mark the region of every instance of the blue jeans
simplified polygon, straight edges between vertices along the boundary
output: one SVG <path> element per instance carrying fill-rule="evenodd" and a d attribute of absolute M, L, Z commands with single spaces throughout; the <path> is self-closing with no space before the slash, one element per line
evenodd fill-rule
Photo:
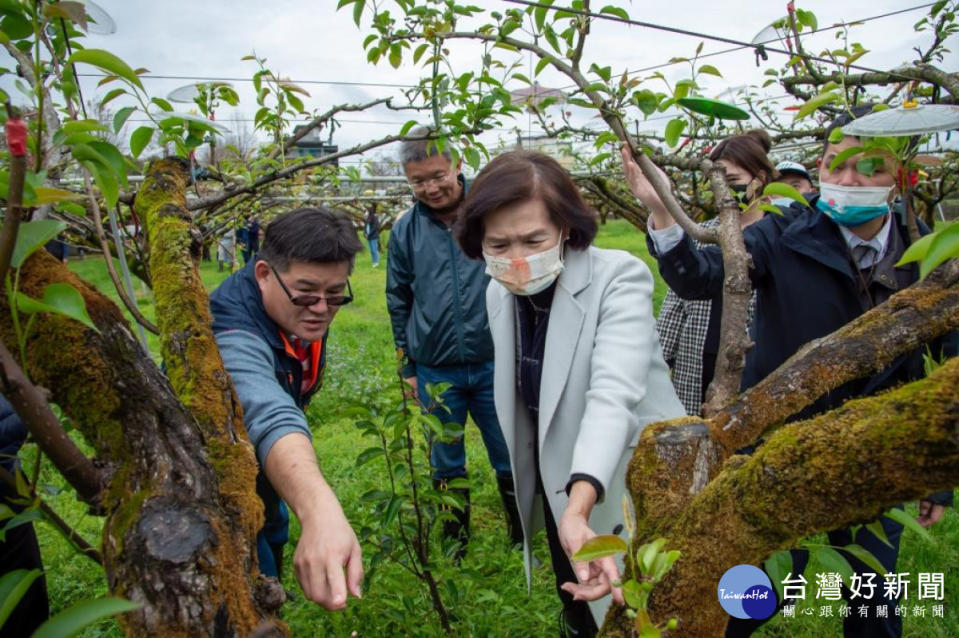
<path fill-rule="evenodd" d="M 441 421 L 458 423 L 465 426 L 468 412 L 479 428 L 486 448 L 490 463 L 497 475 L 502 477 L 511 476 L 509 453 L 495 411 L 493 387 L 493 361 L 483 363 L 454 366 L 432 367 L 417 363 L 417 382 L 420 401 L 430 413 L 434 413 Z M 435 442 L 432 448 L 431 461 L 435 478 L 446 479 L 467 476 L 464 439 L 461 437 L 452 443 Z M 435 384 L 445 382 L 452 384 L 442 395 L 443 406 L 434 405 L 426 389 L 427 384 Z"/>
<path fill-rule="evenodd" d="M 373 239 L 368 239 L 368 243 L 371 257 L 372 265 L 377 266 L 379 263 L 379 257 L 378 238 L 371 238 Z"/>
<path fill-rule="evenodd" d="M 257 477 L 257 492 L 264 504 L 264 525 L 257 535 L 257 546 L 259 569 L 265 576 L 279 578 L 283 566 L 278 561 L 282 560 L 282 548 L 289 540 L 289 512 L 286 504 L 275 492 L 261 471 Z"/>

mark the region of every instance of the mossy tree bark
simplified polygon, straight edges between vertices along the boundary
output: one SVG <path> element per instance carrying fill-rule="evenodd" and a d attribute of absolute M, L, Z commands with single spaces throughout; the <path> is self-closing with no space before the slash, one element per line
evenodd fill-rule
<path fill-rule="evenodd" d="M 644 432 L 626 476 L 637 514 L 636 545 L 664 535 L 669 547 L 683 551 L 683 557 L 650 599 L 654 620 L 680 617 L 682 636 L 721 636 L 727 618 L 715 599 L 715 586 L 724 570 L 741 563 L 761 564 L 770 554 L 810 534 L 873 519 L 893 505 L 959 484 L 959 401 L 955 390 L 959 375 L 959 359 L 952 359 L 932 377 L 878 397 L 851 402 L 829 414 L 776 429 L 753 457 L 730 456 L 734 450 L 753 441 L 830 390 L 886 366 L 898 356 L 959 327 L 959 263 L 953 261 L 836 332 L 806 346 L 763 381 L 711 419 L 688 417 L 651 425 Z M 629 621 L 615 608 L 606 619 L 605 636 L 629 635 Z"/>
<path fill-rule="evenodd" d="M 277 582 L 260 576 L 255 563 L 255 533 L 262 522 L 262 506 L 255 492 L 256 463 L 242 424 L 241 412 L 213 342 L 205 296 L 194 290 L 195 267 L 175 246 L 189 246 L 182 220 L 163 220 L 170 204 L 163 203 L 151 213 L 158 256 L 154 275 L 170 284 L 157 290 L 158 313 L 183 315 L 164 318 L 164 343 L 175 388 L 140 346 L 117 307 L 48 254 L 40 250 L 20 268 L 21 291 L 39 299 L 48 283 L 67 282 L 80 291 L 97 332 L 62 316 L 39 315 L 27 342 L 27 370 L 33 382 L 51 390 L 51 400 L 59 405 L 97 452 L 96 462 L 108 479 L 101 501 L 106 517 L 102 539 L 104 563 L 111 592 L 144 605 L 122 619 L 128 635 L 149 636 L 247 635 L 269 624 L 284 595 Z M 157 164 L 158 177 L 143 187 L 156 202 L 166 190 L 181 191 L 184 181 L 163 177 L 164 163 Z M 0 306 L 0 335 L 5 343 L 14 343 L 8 308 Z M 184 275 L 174 282 L 174 270 Z"/>
<path fill-rule="evenodd" d="M 875 397 L 851 401 L 827 414 L 779 428 L 752 456 L 733 456 L 719 474 L 676 515 L 666 516 L 651 511 L 637 537 L 665 536 L 670 549 L 680 549 L 682 557 L 650 596 L 650 613 L 655 622 L 674 617 L 680 618 L 680 636 L 722 636 L 728 617 L 716 600 L 716 584 L 727 569 L 741 563 L 761 564 L 769 555 L 810 534 L 875 519 L 892 506 L 959 483 L 959 358 L 953 358 L 929 377 Z M 604 625 L 604 636 L 630 636 L 630 621 L 615 607 Z M 636 462 L 631 467 L 631 480 L 636 472 Z"/>

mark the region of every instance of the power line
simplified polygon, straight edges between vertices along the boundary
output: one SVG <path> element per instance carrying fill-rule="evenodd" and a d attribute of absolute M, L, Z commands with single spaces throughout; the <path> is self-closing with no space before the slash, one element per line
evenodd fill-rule
<path fill-rule="evenodd" d="M 639 26 L 658 30 L 736 45 L 736 48 L 721 52 L 725 53 L 743 49 L 763 50 L 790 56 L 796 55 L 794 51 L 764 46 L 770 42 L 778 41 L 778 39 L 756 44 L 743 42 L 739 40 L 647 22 L 630 19 L 608 14 L 597 13 L 565 7 L 543 4 L 527 0 L 505 0 L 505 2 L 554 11 L 561 11 L 591 18 L 595 18 L 635 26 Z M 863 22 L 932 6 L 934 2 L 910 7 L 856 22 Z M 847 67 L 861 71 L 897 75 L 893 72 L 879 70 L 859 65 L 852 64 Z M 831 64 L 835 61 L 810 55 L 805 55 L 810 60 Z M 654 67 L 629 73 L 636 73 L 673 64 L 667 63 Z M 818 32 L 840 27 L 844 25 L 836 25 L 813 31 Z"/>
<path fill-rule="evenodd" d="M 220 77 L 173 75 L 145 74 L 138 76 L 143 79 L 183 80 L 201 82 L 253 82 L 252 77 Z M 417 88 L 418 85 L 399 84 L 330 80 L 287 80 L 282 81 L 297 84 L 316 84 L 323 85 L 358 86 L 396 88 Z M 100 78 L 107 77 L 103 74 L 91 73 L 80 73 L 79 76 Z"/>

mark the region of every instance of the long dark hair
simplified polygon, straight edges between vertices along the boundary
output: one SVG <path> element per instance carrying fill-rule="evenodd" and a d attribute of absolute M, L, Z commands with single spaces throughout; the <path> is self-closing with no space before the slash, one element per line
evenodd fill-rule
<path fill-rule="evenodd" d="M 754 129 L 742 134 L 729 137 L 720 142 L 709 154 L 709 159 L 715 162 L 721 159 L 734 163 L 748 172 L 753 178 L 761 176 L 763 185 L 776 181 L 778 174 L 767 154 L 771 148 L 771 139 L 765 131 L 758 129 Z"/>

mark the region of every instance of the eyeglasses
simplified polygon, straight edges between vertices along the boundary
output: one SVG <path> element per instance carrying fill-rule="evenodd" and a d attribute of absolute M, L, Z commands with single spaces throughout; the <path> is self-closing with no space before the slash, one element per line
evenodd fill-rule
<path fill-rule="evenodd" d="M 345 305 L 353 301 L 354 298 L 349 280 L 347 280 L 347 295 L 334 295 L 325 297 L 308 294 L 293 296 L 272 264 L 270 264 L 270 268 L 281 287 L 293 305 L 301 307 L 307 307 L 315 305 L 321 300 L 325 301 L 328 306 L 337 307 Z"/>
<path fill-rule="evenodd" d="M 431 178 L 425 179 L 418 179 L 410 180 L 409 183 L 410 187 L 414 190 L 421 190 L 432 185 L 437 185 L 447 181 L 451 173 L 449 172 L 445 172 L 440 175 L 437 175 Z"/>

